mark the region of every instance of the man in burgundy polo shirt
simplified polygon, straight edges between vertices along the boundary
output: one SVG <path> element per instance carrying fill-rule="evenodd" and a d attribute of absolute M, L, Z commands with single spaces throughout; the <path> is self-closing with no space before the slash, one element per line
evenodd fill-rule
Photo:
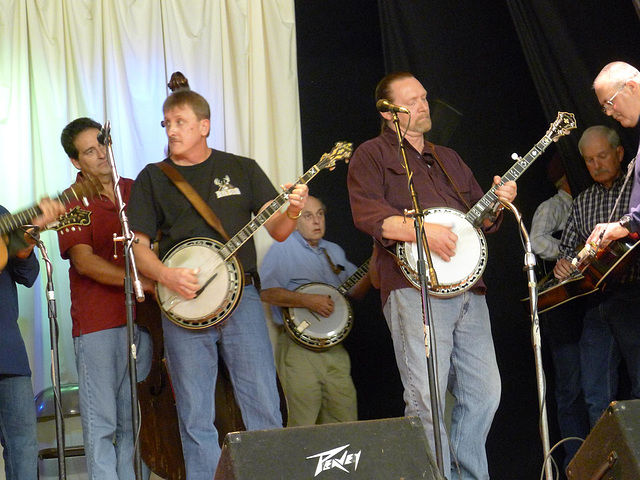
<path fill-rule="evenodd" d="M 379 136 L 364 143 L 355 152 L 349 166 L 348 183 L 352 213 L 356 227 L 374 237 L 376 246 L 371 265 L 372 278 L 379 279 L 384 314 L 391 332 L 397 363 L 404 388 L 405 414 L 419 416 L 432 446 L 433 429 L 425 349 L 420 292 L 411 285 L 402 274 L 395 257 L 382 247 L 392 247 L 398 242 L 415 242 L 415 233 L 412 219 L 403 217 L 404 210 L 413 208 L 407 184 L 407 176 L 402 164 L 392 113 L 388 111 L 382 114 L 383 129 Z M 484 284 L 480 278 L 473 287 L 449 298 L 431 297 L 431 323 L 437 342 L 437 356 L 436 361 L 440 398 L 444 399 L 445 392 L 448 388 L 456 399 L 453 410 L 450 440 L 457 464 L 451 465 L 445 427 L 441 424 L 444 473 L 451 479 L 489 479 L 485 443 L 500 397 L 501 384 L 493 344 Z M 400 113 L 399 118 L 408 160 L 414 175 L 414 183 L 422 208 L 447 207 L 466 213 L 483 195 L 483 191 L 476 181 L 471 171 L 454 150 L 425 142 L 424 134 L 432 128 L 426 89 L 414 76 L 407 72 L 397 72 L 384 77 L 376 88 L 376 101 L 384 99 L 412 114 Z M 447 262 L 456 254 L 458 236 L 449 225 L 424 223 L 431 254 Z M 513 201 L 517 191 L 515 182 L 508 182 L 494 190 L 500 200 Z M 498 230 L 502 213 L 483 220 L 482 229 L 487 232 Z M 501 179 L 494 176 L 494 183 L 499 184 Z"/>
<path fill-rule="evenodd" d="M 89 173 L 100 179 L 104 189 L 100 196 L 92 199 L 86 208 L 80 201 L 70 206 L 90 210 L 90 225 L 69 225 L 57 233 L 62 257 L 70 260 L 69 274 L 70 278 L 72 329 L 78 375 L 80 403 L 87 467 L 90 479 L 106 479 L 133 480 L 135 476 L 133 467 L 134 437 L 131 420 L 131 392 L 128 365 L 128 347 L 124 285 L 125 274 L 123 248 L 120 242 L 114 247 L 113 235 L 122 233 L 111 171 L 104 146 L 96 140 L 102 125 L 88 118 L 79 118 L 66 125 L 61 136 L 61 142 L 73 165 L 79 170 L 78 179 Z M 149 372 L 151 357 L 151 342 L 147 333 L 136 330 L 138 380 L 144 379 Z M 133 179 L 120 178 L 119 185 L 124 203 L 128 202 Z M 153 282 L 143 277 L 144 291 L 153 292 Z"/>

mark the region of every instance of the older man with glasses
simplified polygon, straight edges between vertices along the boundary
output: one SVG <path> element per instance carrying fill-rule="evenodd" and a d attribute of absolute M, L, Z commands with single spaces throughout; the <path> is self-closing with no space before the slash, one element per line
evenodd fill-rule
<path fill-rule="evenodd" d="M 640 71 L 626 62 L 611 62 L 604 67 L 594 81 L 594 90 L 605 114 L 613 118 L 626 128 L 633 128 L 638 126 L 640 115 Z M 598 224 L 586 241 L 591 242 L 602 242 L 603 247 L 610 242 L 627 236 L 631 232 L 640 232 L 640 168 L 637 163 L 638 152 L 634 158 L 635 164 L 632 192 L 626 214 L 615 222 Z"/>

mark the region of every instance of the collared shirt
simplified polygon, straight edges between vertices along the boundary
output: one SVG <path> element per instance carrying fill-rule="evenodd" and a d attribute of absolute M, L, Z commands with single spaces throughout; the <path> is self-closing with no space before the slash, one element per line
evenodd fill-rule
<path fill-rule="evenodd" d="M 598 183 L 592 185 L 576 197 L 572 205 L 571 211 L 561 239 L 560 252 L 560 258 L 571 260 L 575 257 L 577 250 L 585 244 L 586 240 L 597 224 L 615 220 L 621 217 L 627 210 L 631 193 L 631 182 L 627 183 L 623 191 L 624 175 L 620 175 L 613 183 L 612 187 L 608 190 Z M 639 271 L 638 267 L 633 267 L 625 274 L 623 281 L 637 280 Z M 616 200 L 622 190 L 621 197 L 617 207 L 611 216 Z"/>
<path fill-rule="evenodd" d="M 397 215 L 403 216 L 404 209 L 412 209 L 412 203 L 407 184 L 407 176 L 400 159 L 397 136 L 392 129 L 386 127 L 381 135 L 364 143 L 357 148 L 349 164 L 348 183 L 353 219 L 357 228 L 374 237 L 377 241 L 372 266 L 372 278 L 380 278 L 381 299 L 384 306 L 391 290 L 412 287 L 398 266 L 394 256 L 381 250 L 378 246 L 393 247 L 397 242 L 382 237 L 382 224 L 386 218 Z M 407 142 L 406 147 L 408 161 L 413 172 L 416 190 L 422 208 L 447 207 L 466 213 L 484 194 L 469 168 L 453 149 L 427 143 L 421 153 Z M 474 292 L 484 293 L 486 288 L 481 278 L 474 286 Z M 500 214 L 497 220 L 487 232 L 496 231 L 504 215 Z M 437 156 L 450 176 L 454 186 L 436 160 Z"/>
<path fill-rule="evenodd" d="M 355 265 L 348 261 L 342 248 L 334 243 L 320 238 L 317 247 L 312 247 L 296 229 L 284 242 L 275 242 L 268 250 L 259 269 L 263 290 L 270 288 L 284 288 L 292 291 L 300 286 L 311 283 L 324 283 L 337 288 L 351 276 L 357 269 Z M 276 323 L 282 324 L 282 315 L 281 308 L 272 306 L 273 318 Z M 334 273 L 326 256 L 325 250 L 334 265 L 342 268 L 338 274 Z"/>
<path fill-rule="evenodd" d="M 613 183 L 611 188 L 607 189 L 598 183 L 592 185 L 575 198 L 562 236 L 560 249 L 560 257 L 571 260 L 575 255 L 577 249 L 583 246 L 590 234 L 598 223 L 606 223 L 610 216 L 617 198 L 621 191 L 624 181 L 624 176 L 619 176 Z M 628 205 L 631 191 L 630 182 L 626 187 L 612 217 L 613 222 L 625 213 Z"/>
<path fill-rule="evenodd" d="M 71 299 L 72 337 L 121 326 L 126 324 L 126 310 L 124 286 L 115 286 L 102 284 L 85 275 L 80 274 L 70 261 L 69 274 Z M 117 266 L 124 267 L 124 257 L 122 243 L 117 243 L 118 258 L 114 258 L 114 234 L 121 235 L 122 229 L 117 207 L 108 197 L 101 195 L 90 200 L 87 208 L 79 201 L 71 202 L 70 207 L 78 206 L 91 211 L 89 225 L 77 225 L 67 226 L 57 232 L 61 256 L 65 259 L 69 259 L 69 249 L 78 244 L 90 245 L 94 254 Z M 123 201 L 127 204 L 133 183 L 133 179 L 121 178 L 120 183 Z M 82 179 L 79 173 L 78 179 Z"/>
<path fill-rule="evenodd" d="M 530 235 L 533 252 L 538 255 L 543 259 L 549 261 L 556 261 L 559 255 L 560 237 L 557 233 L 563 231 L 571 210 L 572 198 L 570 194 L 563 190 L 559 190 L 554 196 L 543 202 L 537 208 L 533 217 Z"/>

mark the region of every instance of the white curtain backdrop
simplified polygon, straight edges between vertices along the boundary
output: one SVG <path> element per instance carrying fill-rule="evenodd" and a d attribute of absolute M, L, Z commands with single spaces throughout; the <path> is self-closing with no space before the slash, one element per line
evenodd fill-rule
<path fill-rule="evenodd" d="M 163 159 L 166 137 L 160 123 L 162 117 L 161 106 L 167 94 L 166 84 L 172 72 L 179 70 L 188 78 L 191 88 L 209 100 L 213 114 L 209 146 L 256 159 L 276 186 L 300 177 L 302 167 L 293 0 L 0 0 L 0 167 L 4 177 L 1 204 L 14 212 L 30 207 L 43 196 L 57 194 L 74 182 L 76 172 L 59 143 L 60 132 L 69 121 L 85 115 L 101 123 L 111 121 L 114 156 L 120 176 L 134 178 L 145 164 Z M 20 288 L 21 326 L 30 355 L 35 392 L 51 385 L 49 323 L 45 296 L 46 276 L 43 262 L 38 283 L 31 289 Z M 53 264 L 57 316 L 60 327 L 60 366 L 62 383 L 77 381 L 71 334 L 68 263 L 60 258 L 55 231 L 41 234 Z M 258 249 L 261 254 L 268 245 L 268 235 L 258 232 Z"/>

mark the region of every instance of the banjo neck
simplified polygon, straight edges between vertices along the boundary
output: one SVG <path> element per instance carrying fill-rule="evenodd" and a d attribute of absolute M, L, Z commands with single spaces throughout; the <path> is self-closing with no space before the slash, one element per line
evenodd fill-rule
<path fill-rule="evenodd" d="M 516 163 L 502 176 L 499 184 L 494 184 L 491 188 L 471 209 L 466 215 L 466 219 L 474 225 L 478 226 L 481 222 L 484 216 L 485 212 L 492 208 L 495 203 L 499 201 L 495 191 L 498 187 L 509 181 L 516 181 L 527 169 L 553 141 L 551 138 L 546 135 L 524 156 L 516 158 Z"/>
<path fill-rule="evenodd" d="M 219 253 L 226 261 L 230 259 L 240 247 L 250 239 L 256 232 L 261 227 L 276 213 L 287 203 L 289 196 L 293 191 L 297 184 L 306 184 L 322 170 L 326 168 L 332 170 L 338 160 L 348 160 L 352 152 L 352 144 L 345 142 L 337 142 L 330 153 L 325 153 L 317 164 L 312 167 L 306 172 L 290 187 L 286 189 L 272 201 L 246 225 L 226 243 Z"/>
<path fill-rule="evenodd" d="M 355 285 L 366 275 L 368 271 L 371 258 L 369 258 L 348 278 L 337 288 L 338 292 L 346 297 L 346 293 Z"/>
<path fill-rule="evenodd" d="M 487 212 L 490 209 L 499 201 L 494 191 L 500 186 L 509 181 L 516 181 L 527 169 L 546 149 L 553 142 L 557 142 L 560 137 L 568 134 L 568 131 L 576 128 L 576 123 L 574 114 L 565 112 L 559 112 L 557 118 L 546 133 L 524 157 L 519 157 L 515 154 L 512 155 L 516 161 L 514 165 L 501 177 L 501 181 L 498 185 L 493 185 L 489 191 L 469 210 L 465 217 L 472 225 L 479 227 Z"/>

